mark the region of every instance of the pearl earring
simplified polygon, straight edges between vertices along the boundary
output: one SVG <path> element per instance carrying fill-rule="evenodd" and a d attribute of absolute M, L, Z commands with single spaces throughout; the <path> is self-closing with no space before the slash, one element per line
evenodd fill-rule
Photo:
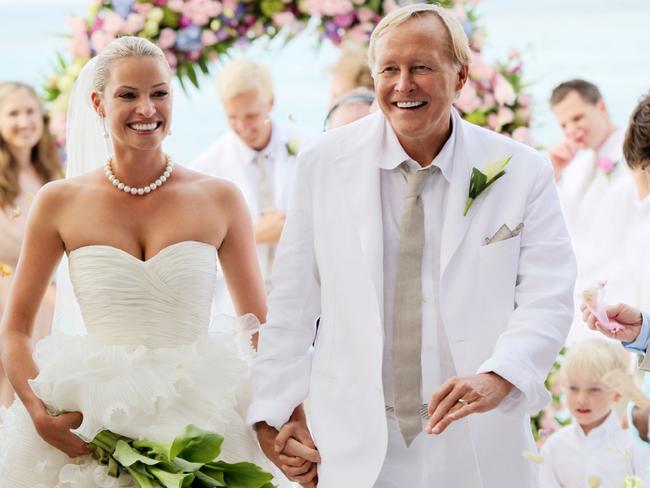
<path fill-rule="evenodd" d="M 107 130 L 106 125 L 105 117 L 102 117 L 103 132 L 103 136 L 106 140 L 107 139 L 109 138 L 109 134 Z"/>

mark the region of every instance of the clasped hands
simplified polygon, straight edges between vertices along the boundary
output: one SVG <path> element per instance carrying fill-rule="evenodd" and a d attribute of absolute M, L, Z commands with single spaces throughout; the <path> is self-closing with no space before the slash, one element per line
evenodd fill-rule
<path fill-rule="evenodd" d="M 430 418 L 425 429 L 428 434 L 441 434 L 451 423 L 474 413 L 486 412 L 496 408 L 511 390 L 514 385 L 492 371 L 462 378 L 456 376 L 448 380 L 432 393 L 428 408 Z M 306 488 L 315 488 L 318 482 L 317 467 L 320 462 L 320 456 L 307 427 L 306 420 L 302 406 L 298 406 L 290 419 L 279 431 L 263 422 L 256 424 L 258 440 L 265 455 L 278 466 L 291 481 L 296 481 Z"/>

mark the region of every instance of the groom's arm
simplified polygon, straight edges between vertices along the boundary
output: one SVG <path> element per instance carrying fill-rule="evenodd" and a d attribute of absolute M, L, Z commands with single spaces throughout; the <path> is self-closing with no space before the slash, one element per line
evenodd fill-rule
<path fill-rule="evenodd" d="M 260 330 L 258 353 L 253 365 L 252 382 L 252 400 L 247 417 L 249 425 L 263 421 L 279 430 L 287 421 L 294 410 L 308 395 L 311 372 L 312 346 L 316 332 L 316 321 L 320 314 L 320 281 L 315 255 L 314 243 L 312 175 L 310 169 L 314 158 L 309 152 L 299 157 L 295 182 L 284 231 L 280 240 L 272 273 L 272 291 L 269 298 L 269 309 L 267 323 Z"/>
<path fill-rule="evenodd" d="M 506 328 L 498 337 L 492 353 L 473 376 L 451 378 L 433 393 L 429 407 L 428 432 L 436 434 L 444 431 L 449 424 L 468 415 L 499 408 L 503 411 L 532 412 L 541 410 L 550 399 L 543 382 L 568 333 L 573 314 L 573 291 L 576 269 L 575 261 L 561 212 L 550 166 L 540 161 L 538 173 L 534 178 L 524 213 L 515 295 L 516 308 L 511 315 Z"/>
<path fill-rule="evenodd" d="M 550 399 L 544 383 L 547 374 L 567 336 L 573 316 L 573 291 L 576 273 L 575 259 L 560 207 L 551 168 L 544 160 L 539 166 L 524 212 L 524 230 L 521 237 L 515 300 L 516 305 L 505 330 L 497 339 L 492 355 L 479 368 L 478 373 L 493 372 L 514 385 L 513 390 L 499 406 L 504 411 L 512 410 L 534 412 L 544 407 Z"/>

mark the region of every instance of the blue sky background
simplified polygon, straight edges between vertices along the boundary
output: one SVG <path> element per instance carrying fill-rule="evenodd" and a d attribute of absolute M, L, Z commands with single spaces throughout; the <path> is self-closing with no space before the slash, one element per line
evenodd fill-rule
<path fill-rule="evenodd" d="M 478 8 L 488 33 L 484 54 L 489 61 L 504 57 L 512 46 L 524 53 L 526 79 L 530 84 L 529 91 L 533 96 L 534 132 L 537 143 L 551 145 L 561 137 L 547 104 L 550 91 L 557 84 L 567 79 L 581 77 L 600 85 L 616 124 L 624 125 L 638 98 L 650 89 L 650 0 L 591 0 L 483 0 Z M 58 35 L 66 32 L 65 16 L 85 13 L 88 0 L 0 0 L 0 80 L 17 79 L 38 85 L 51 70 L 56 51 L 65 49 L 65 40 Z M 318 47 L 316 36 L 305 34 L 280 50 L 278 43 L 261 43 L 248 49 L 246 55 L 267 62 L 274 76 L 276 93 L 276 117 L 283 118 L 292 114 L 299 124 L 319 130 L 329 97 L 329 67 L 337 58 L 337 49 L 328 43 Z M 190 89 L 188 94 L 176 89 L 174 132 L 165 147 L 178 162 L 189 162 L 227 127 L 218 103 L 213 78 L 203 78 L 201 90 Z"/>

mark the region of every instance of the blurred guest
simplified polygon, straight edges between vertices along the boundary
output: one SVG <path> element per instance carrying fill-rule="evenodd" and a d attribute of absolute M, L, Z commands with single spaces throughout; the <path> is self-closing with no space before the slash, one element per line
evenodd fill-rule
<path fill-rule="evenodd" d="M 324 121 L 324 130 L 336 128 L 353 122 L 369 114 L 373 109 L 375 99 L 374 94 L 371 90 L 363 87 L 359 87 L 352 90 L 339 99 L 330 109 Z"/>
<path fill-rule="evenodd" d="M 330 71 L 332 76 L 331 83 L 331 95 L 330 106 L 334 105 L 339 99 L 352 90 L 359 87 L 363 87 L 371 91 L 374 91 L 374 84 L 367 59 L 366 47 L 355 43 L 350 42 L 343 45 L 339 59 L 332 67 Z"/>
<path fill-rule="evenodd" d="M 548 154 L 553 164 L 564 215 L 571 237 L 578 264 L 578 278 L 576 284 L 576 304 L 582 291 L 597 281 L 617 281 L 619 266 L 611 267 L 612 258 L 622 255 L 635 192 L 633 179 L 623 160 L 622 149 L 624 128 L 615 128 L 598 87 L 587 81 L 577 79 L 562 83 L 553 90 L 551 97 L 551 105 L 556 118 L 564 133 L 564 141 L 550 148 Z M 567 343 L 592 334 L 583 327 L 577 313 Z M 622 287 L 608 287 L 617 294 L 609 297 L 618 300 L 630 300 L 630 290 Z"/>
<path fill-rule="evenodd" d="M 19 82 L 0 82 L 0 262 L 12 268 L 16 266 L 24 234 L 28 213 L 33 197 L 46 182 L 62 177 L 57 150 L 53 139 L 48 130 L 48 121 L 38 96 L 32 87 Z M 32 336 L 35 341 L 50 333 L 54 299 L 54 291 L 52 286 L 42 304 L 36 319 Z M 13 400 L 13 390 L 0 365 L 0 404 L 7 405 Z M 0 311 L 4 312 L 8 297 L 12 276 L 0 277 Z"/>
<path fill-rule="evenodd" d="M 236 183 L 243 193 L 254 221 L 259 262 L 268 288 L 270 281 L 270 273 L 275 251 L 284 225 L 286 211 L 293 181 L 298 151 L 313 139 L 313 134 L 290 123 L 283 123 L 271 117 L 274 100 L 271 74 L 263 64 L 247 59 L 240 59 L 231 62 L 223 68 L 218 77 L 218 93 L 224 109 L 230 129 L 203 152 L 191 165 L 196 169 L 209 175 L 228 179 Z M 232 310 L 223 283 L 217 285 L 217 301 L 219 306 Z"/>

